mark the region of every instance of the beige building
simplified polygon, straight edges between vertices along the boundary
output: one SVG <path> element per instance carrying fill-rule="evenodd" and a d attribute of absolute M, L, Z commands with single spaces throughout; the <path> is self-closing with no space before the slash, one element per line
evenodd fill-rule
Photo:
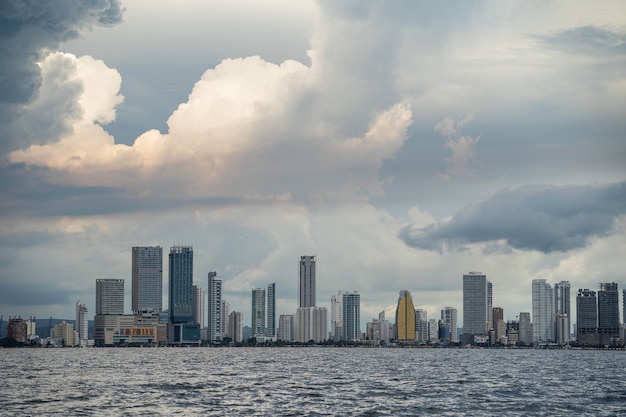
<path fill-rule="evenodd" d="M 72 324 L 66 323 L 66 321 L 62 321 L 61 323 L 54 326 L 53 333 L 53 338 L 63 339 L 63 346 L 75 346 L 74 339 L 74 325 Z"/>
<path fill-rule="evenodd" d="M 94 341 L 96 346 L 111 346 L 128 344 L 157 345 L 159 340 L 159 330 L 158 315 L 155 315 L 156 319 L 152 319 L 143 316 L 125 315 L 96 315 L 94 319 Z"/>

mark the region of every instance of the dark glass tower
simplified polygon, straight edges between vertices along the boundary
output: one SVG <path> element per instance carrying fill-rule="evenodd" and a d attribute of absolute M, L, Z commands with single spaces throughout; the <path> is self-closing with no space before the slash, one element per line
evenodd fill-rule
<path fill-rule="evenodd" d="M 174 246 L 170 248 L 169 259 L 169 315 L 171 324 L 189 323 L 193 322 L 193 248 L 190 246 Z"/>

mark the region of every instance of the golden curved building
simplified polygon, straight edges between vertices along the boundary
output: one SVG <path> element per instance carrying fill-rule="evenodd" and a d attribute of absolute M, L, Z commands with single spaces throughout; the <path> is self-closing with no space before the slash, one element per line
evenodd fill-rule
<path fill-rule="evenodd" d="M 397 306 L 395 319 L 396 323 L 396 340 L 399 342 L 411 342 L 415 341 L 415 310 L 410 292 L 406 290 L 402 290 L 400 293 Z"/>

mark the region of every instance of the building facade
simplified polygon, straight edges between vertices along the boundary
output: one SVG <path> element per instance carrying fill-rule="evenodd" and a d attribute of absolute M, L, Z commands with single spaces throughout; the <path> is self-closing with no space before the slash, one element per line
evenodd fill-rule
<path fill-rule="evenodd" d="M 597 345 L 599 341 L 597 334 L 598 317 L 596 292 L 588 289 L 579 289 L 576 299 L 577 320 L 576 333 L 576 339 L 579 344 L 586 345 Z"/>
<path fill-rule="evenodd" d="M 193 323 L 193 248 L 190 246 L 181 246 L 177 245 L 170 248 L 169 259 L 169 316 L 171 324 Z"/>
<path fill-rule="evenodd" d="M 316 305 L 316 261 L 315 256 L 301 256 L 299 266 L 299 272 L 300 276 L 299 281 L 299 307 L 312 307 Z"/>
<path fill-rule="evenodd" d="M 296 341 L 296 315 L 280 315 L 279 319 L 278 338 L 280 340 L 288 342 L 292 342 Z"/>
<path fill-rule="evenodd" d="M 519 312 L 519 342 L 527 346 L 531 346 L 533 343 L 533 336 L 531 320 L 530 312 Z"/>
<path fill-rule="evenodd" d="M 132 247 L 132 311 L 136 313 L 140 311 L 156 311 L 158 312 L 162 310 L 162 285 L 163 280 L 162 271 L 162 261 L 163 251 L 161 246 L 139 246 L 137 247 Z"/>
<path fill-rule="evenodd" d="M 243 314 L 240 312 L 234 311 L 229 314 L 229 327 L 228 334 L 232 341 L 232 342 L 239 343 L 243 341 Z"/>
<path fill-rule="evenodd" d="M 466 337 L 469 343 L 473 340 L 472 335 L 487 335 L 487 328 L 491 314 L 488 310 L 488 282 L 485 275 L 480 272 L 471 272 L 463 275 L 463 333 Z"/>
<path fill-rule="evenodd" d="M 96 279 L 96 315 L 120 315 L 124 313 L 124 279 Z"/>
<path fill-rule="evenodd" d="M 415 308 L 415 341 L 419 343 L 424 343 L 428 342 L 429 338 L 429 330 L 428 315 L 426 310 L 421 308 Z"/>
<path fill-rule="evenodd" d="M 265 336 L 265 316 L 266 312 L 265 297 L 266 296 L 265 289 L 259 288 L 254 288 L 252 291 L 252 298 L 251 319 L 252 335 L 253 337 L 260 336 Z"/>
<path fill-rule="evenodd" d="M 445 307 L 441 311 L 441 318 L 445 324 L 449 329 L 450 334 L 449 337 L 449 341 L 454 343 L 458 342 L 457 325 L 457 320 L 458 313 L 456 308 L 452 307 Z"/>
<path fill-rule="evenodd" d="M 268 284 L 267 293 L 267 315 L 266 336 L 272 338 L 276 337 L 276 288 L 275 283 Z"/>
<path fill-rule="evenodd" d="M 396 311 L 396 340 L 399 342 L 415 342 L 415 310 L 410 292 L 407 290 L 401 290 L 399 296 Z"/>
<path fill-rule="evenodd" d="M 296 320 L 297 342 L 306 343 L 310 341 L 318 342 L 322 342 L 328 339 L 328 310 L 324 307 L 302 307 L 297 309 L 296 316 Z"/>
<path fill-rule="evenodd" d="M 600 283 L 600 289 L 597 293 L 598 300 L 598 326 L 597 331 L 599 335 L 601 344 L 606 345 L 617 345 L 620 333 L 619 300 L 618 284 L 614 282 L 612 283 Z"/>
<path fill-rule="evenodd" d="M 212 343 L 221 340 L 224 330 L 222 319 L 223 319 L 222 308 L 222 280 L 219 276 L 218 278 L 216 270 L 208 273 L 208 284 L 207 297 L 208 303 L 207 326 L 207 340 Z"/>
<path fill-rule="evenodd" d="M 337 294 L 331 296 L 331 305 L 330 309 L 331 319 L 331 327 L 330 329 L 333 341 L 339 341 L 343 336 L 343 297 L 346 292 L 347 291 L 341 290 Z"/>
<path fill-rule="evenodd" d="M 545 279 L 534 279 L 532 282 L 532 313 L 533 343 L 548 343 L 555 342 L 555 321 L 554 294 L 551 285 L 547 283 Z"/>
<path fill-rule="evenodd" d="M 88 338 L 88 310 L 85 303 L 80 300 L 76 302 L 76 311 L 75 328 L 77 336 L 76 344 L 81 346 L 86 345 Z"/>
<path fill-rule="evenodd" d="M 361 331 L 360 326 L 360 294 L 355 292 L 353 293 L 347 293 L 343 295 L 342 306 L 343 313 L 342 314 L 342 324 L 343 332 L 342 330 L 343 339 L 351 341 L 356 341 L 360 340 L 360 335 Z"/>
<path fill-rule="evenodd" d="M 193 292 L 193 302 L 192 306 L 193 316 L 193 322 L 199 324 L 201 329 L 205 327 L 205 292 L 203 288 L 194 284 L 192 288 Z"/>

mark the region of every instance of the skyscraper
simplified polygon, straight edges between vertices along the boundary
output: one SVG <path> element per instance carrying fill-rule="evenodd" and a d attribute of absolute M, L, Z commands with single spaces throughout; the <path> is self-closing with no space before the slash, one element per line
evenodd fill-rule
<path fill-rule="evenodd" d="M 415 341 L 415 310 L 410 292 L 406 290 L 400 291 L 396 312 L 396 339 L 400 342 L 410 342 Z"/>
<path fill-rule="evenodd" d="M 532 282 L 532 314 L 533 342 L 555 342 L 555 328 L 556 324 L 555 320 L 554 295 L 551 285 L 547 283 L 545 279 L 534 279 Z"/>
<path fill-rule="evenodd" d="M 598 293 L 598 332 L 600 336 L 602 344 L 609 345 L 615 344 L 616 340 L 619 336 L 619 302 L 618 283 L 601 283 Z"/>
<path fill-rule="evenodd" d="M 347 293 L 343 295 L 343 315 L 342 313 L 343 321 L 343 337 L 345 340 L 356 341 L 360 339 L 360 294 L 355 292 L 353 293 Z"/>
<path fill-rule="evenodd" d="M 96 315 L 122 315 L 124 312 L 124 279 L 96 279 Z"/>
<path fill-rule="evenodd" d="M 82 346 L 88 339 L 88 311 L 85 303 L 80 300 L 76 302 L 76 316 L 75 329 L 77 333 L 78 339 L 76 344 Z"/>
<path fill-rule="evenodd" d="M 228 336 L 229 328 L 229 324 L 230 306 L 228 302 L 226 300 L 222 299 L 221 304 L 221 321 L 222 333 L 222 337 Z"/>
<path fill-rule="evenodd" d="M 441 318 L 445 324 L 449 328 L 450 334 L 450 342 L 458 342 L 457 325 L 457 309 L 453 307 L 445 307 L 441 311 Z"/>
<path fill-rule="evenodd" d="M 315 298 L 316 288 L 315 284 L 316 278 L 315 268 L 316 270 L 316 263 L 315 256 L 301 256 L 299 265 L 300 277 L 299 283 L 300 307 L 310 307 L 315 306 L 316 299 Z"/>
<path fill-rule="evenodd" d="M 232 311 L 229 316 L 229 327 L 228 334 L 232 341 L 233 342 L 238 343 L 242 341 L 243 337 L 243 316 L 241 312 Z"/>
<path fill-rule="evenodd" d="M 520 312 L 519 317 L 519 341 L 525 345 L 529 346 L 533 344 L 532 326 L 531 322 L 530 313 L 528 312 Z"/>
<path fill-rule="evenodd" d="M 562 281 L 554 285 L 554 293 L 555 299 L 554 303 L 555 313 L 555 320 L 556 328 L 555 337 L 558 344 L 565 344 L 569 343 L 570 337 L 571 306 L 570 287 L 569 281 Z"/>
<path fill-rule="evenodd" d="M 487 326 L 487 330 L 489 330 L 494 329 L 495 325 L 493 315 L 493 286 L 491 282 L 487 281 L 487 309 L 488 317 L 487 321 L 488 325 Z"/>
<path fill-rule="evenodd" d="M 138 247 L 132 247 L 132 309 L 134 313 L 145 310 L 150 310 L 158 312 L 162 311 L 162 247 L 158 246 L 142 246 Z"/>
<path fill-rule="evenodd" d="M 193 322 L 193 248 L 190 246 L 177 246 L 171 247 L 169 255 L 169 308 L 170 324 L 176 324 L 189 323 Z"/>
<path fill-rule="evenodd" d="M 473 341 L 472 335 L 486 335 L 489 322 L 490 313 L 488 311 L 488 283 L 485 275 L 480 272 L 470 272 L 463 275 L 463 334 L 467 335 L 468 343 Z"/>
<path fill-rule="evenodd" d="M 429 325 L 427 311 L 421 308 L 415 308 L 415 340 L 420 343 L 424 343 L 428 342 L 429 338 Z"/>
<path fill-rule="evenodd" d="M 343 296 L 347 293 L 343 290 L 340 290 L 337 295 L 331 295 L 331 328 L 330 330 L 334 341 L 340 340 L 343 336 Z"/>
<path fill-rule="evenodd" d="M 280 340 L 294 342 L 292 341 L 296 341 L 296 315 L 280 315 L 279 320 L 279 328 L 278 339 Z"/>
<path fill-rule="evenodd" d="M 207 339 L 211 342 L 215 342 L 220 340 L 224 331 L 222 320 L 222 279 L 218 277 L 216 272 L 214 271 L 208 273 L 208 289 L 207 293 L 208 305 L 207 323 L 208 327 L 207 332 Z"/>
<path fill-rule="evenodd" d="M 199 324 L 200 328 L 205 328 L 205 293 L 204 289 L 196 285 L 193 285 L 193 302 L 192 306 L 194 321 L 195 323 Z"/>
<path fill-rule="evenodd" d="M 321 342 L 327 340 L 328 336 L 328 312 L 326 307 L 302 307 L 297 309 L 296 314 L 296 340 L 302 343 L 306 343 L 312 340 L 316 342 Z"/>
<path fill-rule="evenodd" d="M 276 318 L 275 314 L 276 308 L 275 283 L 268 284 L 267 293 L 267 319 L 266 336 L 271 337 L 276 337 Z"/>
<path fill-rule="evenodd" d="M 599 343 L 599 339 L 597 334 L 598 316 L 598 309 L 596 292 L 588 289 L 579 289 L 576 301 L 577 316 L 576 339 L 579 344 L 586 345 L 595 345 Z"/>
<path fill-rule="evenodd" d="M 253 337 L 265 335 L 265 316 L 266 312 L 265 297 L 265 290 L 260 288 L 254 288 L 252 291 L 252 304 L 251 315 L 252 319 L 251 324 Z"/>

